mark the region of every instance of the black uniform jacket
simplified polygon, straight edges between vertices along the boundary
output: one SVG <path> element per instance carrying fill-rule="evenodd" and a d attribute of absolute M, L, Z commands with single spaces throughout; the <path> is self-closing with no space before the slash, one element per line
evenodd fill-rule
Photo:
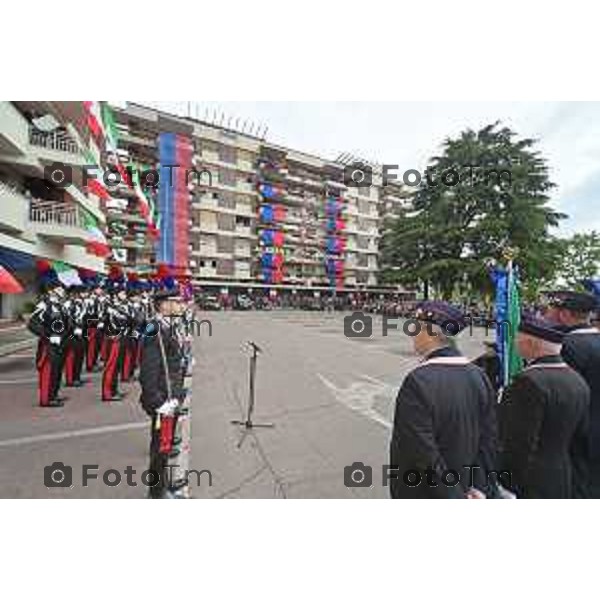
<path fill-rule="evenodd" d="M 585 457 L 582 450 L 586 443 L 587 438 L 589 403 L 589 389 L 582 377 L 565 363 L 560 356 L 546 356 L 534 361 L 518 375 L 508 388 L 498 408 L 501 446 L 501 467 L 511 472 L 512 488 L 520 498 L 570 498 L 577 494 L 576 490 L 585 482 Z"/>
<path fill-rule="evenodd" d="M 389 481 L 392 498 L 464 498 L 465 491 L 472 485 L 486 492 L 486 471 L 494 468 L 496 447 L 495 394 L 487 377 L 480 368 L 472 364 L 456 350 L 448 347 L 436 351 L 406 376 L 397 397 L 394 423 L 390 451 L 391 464 L 398 467 L 397 478 Z M 441 474 L 450 470 L 456 471 L 460 477 L 458 485 L 444 485 Z M 418 471 L 422 477 L 420 485 L 412 487 L 416 479 L 404 475 L 409 471 Z M 430 479 L 437 486 L 429 485 L 423 472 L 432 469 L 436 472 Z"/>
<path fill-rule="evenodd" d="M 595 463 L 600 462 L 600 331 L 587 325 L 582 325 L 571 329 L 564 339 L 561 354 L 566 363 L 578 372 L 586 381 L 590 389 L 590 416 L 589 447 L 590 459 Z"/>
<path fill-rule="evenodd" d="M 145 411 L 152 416 L 155 410 L 169 399 L 164 365 L 160 349 L 158 332 L 154 332 L 144 337 L 139 379 L 142 391 L 140 401 Z M 169 325 L 161 323 L 160 328 L 170 380 L 172 397 L 181 399 L 184 393 L 183 386 L 184 375 L 182 357 L 182 347 L 175 333 Z"/>

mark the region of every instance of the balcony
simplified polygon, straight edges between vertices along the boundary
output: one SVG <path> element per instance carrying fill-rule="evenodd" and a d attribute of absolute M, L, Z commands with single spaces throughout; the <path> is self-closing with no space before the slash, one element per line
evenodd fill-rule
<path fill-rule="evenodd" d="M 75 206 L 66 206 L 51 202 L 35 202 L 30 205 L 29 218 L 29 225 L 35 234 L 56 244 L 85 246 L 92 238 L 84 227 L 82 215 L 80 209 Z"/>
<path fill-rule="evenodd" d="M 29 128 L 29 144 L 34 149 L 39 159 L 47 163 L 58 162 L 80 166 L 87 163 L 81 151 L 78 143 L 71 137 L 65 133 L 56 131 L 52 132 L 43 132 L 30 125 Z"/>

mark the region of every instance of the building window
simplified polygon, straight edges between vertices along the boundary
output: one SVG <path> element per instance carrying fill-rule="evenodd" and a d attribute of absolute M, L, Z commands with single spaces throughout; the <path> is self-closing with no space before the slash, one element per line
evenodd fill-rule
<path fill-rule="evenodd" d="M 235 164 L 237 161 L 237 149 L 233 147 L 229 146 L 221 145 L 218 152 L 219 156 L 219 160 L 226 163 Z"/>
<path fill-rule="evenodd" d="M 236 187 L 237 183 L 237 177 L 235 172 L 230 170 L 221 169 L 219 172 L 219 184 L 232 187 Z"/>

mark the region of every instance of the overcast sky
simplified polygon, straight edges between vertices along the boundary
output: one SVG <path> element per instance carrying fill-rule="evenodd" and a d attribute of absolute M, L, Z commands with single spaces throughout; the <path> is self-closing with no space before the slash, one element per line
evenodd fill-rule
<path fill-rule="evenodd" d="M 215 110 L 234 120 L 239 117 L 268 126 L 267 140 L 332 159 L 342 152 L 349 152 L 382 163 L 399 164 L 401 172 L 413 168 L 422 170 L 430 157 L 438 152 L 445 137 L 454 136 L 467 127 L 476 129 L 498 119 L 521 135 L 539 140 L 538 148 L 549 161 L 551 179 L 559 186 L 552 192 L 553 204 L 571 217 L 561 226 L 561 234 L 594 229 L 600 230 L 600 102 L 488 103 L 446 102 L 194 102 L 192 110 L 203 119 L 207 109 L 212 116 Z M 157 107 L 176 112 L 187 111 L 187 102 L 151 102 Z"/>

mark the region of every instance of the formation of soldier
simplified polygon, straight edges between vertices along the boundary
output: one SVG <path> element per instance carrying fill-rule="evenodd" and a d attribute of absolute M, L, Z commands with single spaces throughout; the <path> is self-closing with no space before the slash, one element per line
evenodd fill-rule
<path fill-rule="evenodd" d="M 600 498 L 600 330 L 591 323 L 598 303 L 594 295 L 574 292 L 558 292 L 551 295 L 542 314 L 523 313 L 516 341 L 525 366 L 509 385 L 499 390 L 496 379 L 500 372 L 493 355 L 484 356 L 484 360 L 470 361 L 457 350 L 453 337 L 467 327 L 463 312 L 444 302 L 423 302 L 417 307 L 416 316 L 424 325 L 413 339 L 414 350 L 423 360 L 405 378 L 397 396 L 390 450 L 389 480 L 392 498 Z M 453 331 L 447 332 L 447 323 L 454 324 Z"/>
<path fill-rule="evenodd" d="M 190 285 L 179 284 L 171 277 L 168 285 L 157 288 L 136 280 L 130 285 L 123 280 L 115 281 L 108 279 L 101 283 L 96 279 L 86 286 L 73 286 L 66 288 L 55 278 L 49 279 L 29 321 L 29 328 L 38 338 L 37 359 L 39 404 L 43 408 L 61 408 L 66 398 L 61 395 L 61 387 L 81 387 L 87 383 L 85 373 L 103 372 L 98 397 L 104 403 L 120 402 L 124 397 L 119 385 L 137 379 L 141 388 L 140 404 L 150 418 L 150 471 L 156 479 L 149 485 L 151 498 L 178 497 L 185 492 L 187 481 L 174 479 L 166 468 L 169 460 L 181 453 L 182 437 L 178 432 L 178 424 L 188 411 L 192 357 L 188 323 L 194 318 Z"/>
<path fill-rule="evenodd" d="M 110 282 L 104 285 L 95 283 L 91 286 L 73 286 L 66 288 L 58 281 L 52 281 L 46 285 L 29 321 L 29 328 L 38 338 L 36 361 L 39 377 L 39 403 L 41 407 L 54 408 L 63 406 L 65 398 L 61 393 L 61 387 L 81 387 L 85 382 L 85 373 L 103 372 L 99 396 L 103 402 L 115 402 L 123 399 L 119 389 L 120 382 L 128 382 L 132 380 L 140 364 L 142 347 L 141 340 L 154 315 L 151 294 L 137 288 L 116 287 Z"/>

